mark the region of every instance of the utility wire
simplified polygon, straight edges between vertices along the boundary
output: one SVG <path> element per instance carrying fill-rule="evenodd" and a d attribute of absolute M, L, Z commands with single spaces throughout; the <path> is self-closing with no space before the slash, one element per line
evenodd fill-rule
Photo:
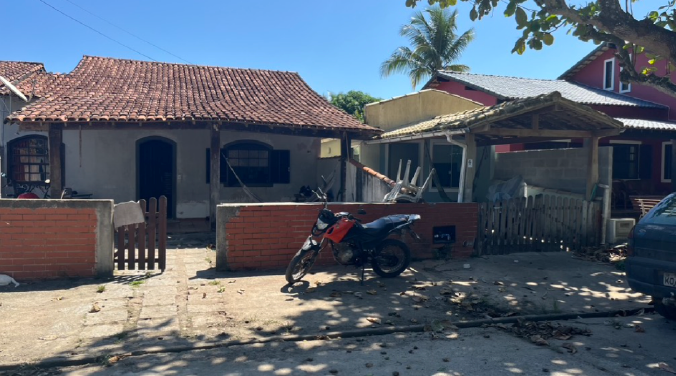
<path fill-rule="evenodd" d="M 153 61 L 158 61 L 151 57 L 127 45 L 126 45 L 119 41 L 105 34 L 82 22 L 67 14 L 60 10 L 43 0 L 39 0 L 39 1 L 58 12 L 76 22 L 84 26 L 106 38 L 122 46 L 143 56 Z"/>
<path fill-rule="evenodd" d="M 160 50 L 181 60 L 189 64 L 194 64 L 189 61 L 161 47 L 149 41 L 144 39 L 121 27 L 103 18 L 84 8 L 70 0 L 64 0 L 71 4 L 86 12 L 95 17 L 105 22 L 126 33 Z"/>

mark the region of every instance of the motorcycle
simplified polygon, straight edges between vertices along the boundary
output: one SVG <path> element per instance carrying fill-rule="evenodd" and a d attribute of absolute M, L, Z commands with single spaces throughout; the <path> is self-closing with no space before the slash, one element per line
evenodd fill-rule
<path fill-rule="evenodd" d="M 374 272 L 382 277 L 389 278 L 398 276 L 409 266 L 411 259 L 411 253 L 407 245 L 400 240 L 389 238 L 390 234 L 408 231 L 414 238 L 421 239 L 411 228 L 414 222 L 420 220 L 421 216 L 417 214 L 406 215 L 402 214 L 385 216 L 369 223 L 362 224 L 360 219 L 347 212 L 334 213 L 328 209 L 328 201 L 326 195 L 321 191 L 317 194 L 323 202 L 323 206 L 312 228 L 311 233 L 301 248 L 291 260 L 286 270 L 285 277 L 289 284 L 293 284 L 301 280 L 310 270 L 319 256 L 320 252 L 326 248 L 331 248 L 335 260 L 342 265 L 352 265 L 362 268 L 361 279 L 363 284 L 365 266 L 370 263 Z M 323 237 L 319 241 L 314 238 Z M 366 214 L 361 210 L 359 214 Z"/>

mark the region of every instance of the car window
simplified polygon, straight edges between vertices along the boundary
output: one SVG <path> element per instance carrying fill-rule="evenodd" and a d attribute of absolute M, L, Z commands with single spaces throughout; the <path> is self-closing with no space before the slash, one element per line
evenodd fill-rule
<path fill-rule="evenodd" d="M 647 219 L 649 223 L 655 224 L 666 225 L 676 225 L 676 194 L 672 194 L 663 200 L 647 215 Z"/>

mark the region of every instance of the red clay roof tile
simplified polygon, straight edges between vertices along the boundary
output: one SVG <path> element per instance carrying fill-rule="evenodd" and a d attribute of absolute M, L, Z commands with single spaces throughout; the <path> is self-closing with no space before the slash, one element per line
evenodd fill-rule
<path fill-rule="evenodd" d="M 109 58 L 85 56 L 71 73 L 65 75 L 39 74 L 30 91 L 27 82 L 20 83 L 20 89 L 32 92 L 41 99 L 8 116 L 10 120 L 21 122 L 61 120 L 66 121 L 170 121 L 174 120 L 238 122 L 351 131 L 380 132 L 380 130 L 361 123 L 349 115 L 333 106 L 324 98 L 311 89 L 297 73 L 289 72 L 150 62 Z"/>

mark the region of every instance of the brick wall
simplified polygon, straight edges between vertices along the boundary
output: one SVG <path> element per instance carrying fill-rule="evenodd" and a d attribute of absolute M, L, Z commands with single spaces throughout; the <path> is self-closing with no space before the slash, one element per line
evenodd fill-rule
<path fill-rule="evenodd" d="M 264 204 L 226 204 L 218 206 L 217 239 L 217 269 L 222 270 L 247 270 L 284 269 L 306 239 L 321 207 L 319 204 L 291 204 L 268 203 Z M 421 240 L 412 239 L 407 234 L 403 240 L 410 246 L 414 259 L 435 258 L 435 249 L 443 245 L 432 245 L 432 227 L 456 225 L 456 240 L 451 253 L 452 258 L 466 258 L 472 254 L 474 241 L 476 236 L 478 208 L 477 204 L 438 203 L 436 204 L 332 204 L 328 207 L 335 212 L 345 211 L 355 213 L 361 208 L 366 211 L 367 215 L 355 215 L 367 222 L 389 214 L 420 214 L 422 219 L 413 225 L 413 229 L 421 236 Z M 323 252 L 317 263 L 322 264 L 335 264 L 330 252 Z"/>
<path fill-rule="evenodd" d="M 16 200 L 0 200 L 0 273 L 9 275 L 18 280 L 22 280 L 67 277 L 89 277 L 113 271 L 108 264 L 112 265 L 112 235 L 109 249 L 104 235 L 111 231 L 101 228 L 110 224 L 111 202 L 103 207 L 110 207 L 101 214 L 100 201 Z M 107 263 L 108 254 L 111 262 Z"/>

